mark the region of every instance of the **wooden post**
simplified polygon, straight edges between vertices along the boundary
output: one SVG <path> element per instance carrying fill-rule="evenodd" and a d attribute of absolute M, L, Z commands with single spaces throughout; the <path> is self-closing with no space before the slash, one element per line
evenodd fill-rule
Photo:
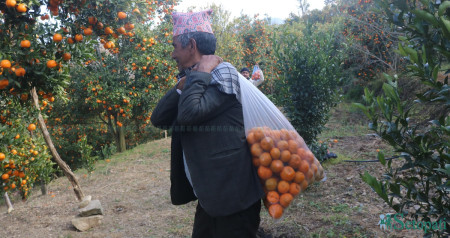
<path fill-rule="evenodd" d="M 6 203 L 6 204 L 8 208 L 8 213 L 11 213 L 14 209 L 8 195 L 8 192 L 5 192 L 4 196 Z"/>
<path fill-rule="evenodd" d="M 62 170 L 71 183 L 76 196 L 79 202 L 83 200 L 84 195 L 79 184 L 77 179 L 73 173 L 68 165 L 62 160 L 57 151 L 52 141 L 44 120 L 40 112 L 38 96 L 36 92 L 36 88 L 34 86 L 31 93 L 35 107 L 39 110 L 38 119 L 38 123 L 41 130 L 43 134 L 45 140 L 52 154 L 55 161 Z"/>

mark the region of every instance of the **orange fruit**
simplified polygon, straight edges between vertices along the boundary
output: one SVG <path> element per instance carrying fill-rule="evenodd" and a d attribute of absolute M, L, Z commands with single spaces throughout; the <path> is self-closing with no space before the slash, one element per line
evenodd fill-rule
<path fill-rule="evenodd" d="M 297 169 L 301 163 L 301 161 L 300 156 L 299 156 L 296 154 L 292 154 L 290 159 L 289 162 L 289 166 L 291 166 L 293 168 Z"/>
<path fill-rule="evenodd" d="M 9 175 L 6 173 L 2 175 L 2 179 L 5 180 L 9 179 Z"/>
<path fill-rule="evenodd" d="M 97 18 L 90 16 L 92 17 L 88 17 L 88 20 L 89 24 L 94 25 L 96 22 L 97 24 Z"/>
<path fill-rule="evenodd" d="M 314 174 L 310 168 L 306 174 L 305 174 L 308 181 L 312 181 L 311 180 L 314 176 Z"/>
<path fill-rule="evenodd" d="M 295 174 L 294 181 L 296 183 L 301 184 L 305 178 L 305 175 L 301 172 L 297 171 Z"/>
<path fill-rule="evenodd" d="M 71 59 L 71 54 L 69 53 L 64 53 L 63 56 L 62 56 L 65 61 L 67 61 Z"/>
<path fill-rule="evenodd" d="M 255 138 L 257 142 L 258 142 L 264 138 L 265 136 L 263 131 L 262 128 L 256 128 L 254 132 Z"/>
<path fill-rule="evenodd" d="M 13 175 L 15 176 L 19 176 L 19 171 L 18 170 L 14 170 Z"/>
<path fill-rule="evenodd" d="M 247 136 L 247 141 L 250 145 L 254 145 L 252 144 L 256 143 L 256 140 L 253 132 L 250 132 Z"/>
<path fill-rule="evenodd" d="M 287 150 L 283 150 L 281 153 L 281 158 L 280 156 L 281 161 L 285 162 L 289 162 L 289 161 L 291 158 L 291 153 Z"/>
<path fill-rule="evenodd" d="M 73 38 L 68 38 L 67 40 L 69 44 L 73 44 L 74 42 Z"/>
<path fill-rule="evenodd" d="M 261 154 L 259 158 L 260 164 L 266 167 L 269 167 L 270 163 L 271 165 L 272 159 L 272 158 L 269 153 L 265 152 Z"/>
<path fill-rule="evenodd" d="M 0 152 L 0 161 L 3 161 L 6 157 L 4 153 Z"/>
<path fill-rule="evenodd" d="M 255 157 L 259 157 L 263 152 L 262 148 L 261 148 L 259 143 L 256 143 L 252 145 L 250 150 L 252 155 Z"/>
<path fill-rule="evenodd" d="M 280 159 L 281 153 L 279 149 L 277 148 L 273 148 L 270 150 L 270 154 L 273 160 L 277 160 Z"/>
<path fill-rule="evenodd" d="M 36 130 L 36 125 L 32 123 L 30 124 L 29 125 L 27 129 L 30 131 L 32 131 Z"/>
<path fill-rule="evenodd" d="M 76 34 L 75 37 L 75 41 L 79 42 L 83 40 L 83 35 L 79 34 Z"/>
<path fill-rule="evenodd" d="M 275 173 L 280 173 L 283 169 L 284 165 L 282 161 L 280 160 L 273 160 L 271 164 L 270 165 L 270 169 Z"/>
<path fill-rule="evenodd" d="M 293 195 L 289 193 L 285 193 L 280 196 L 280 205 L 281 205 L 285 208 L 289 206 L 289 205 L 293 199 Z"/>
<path fill-rule="evenodd" d="M 21 67 L 21 68 L 16 69 L 15 73 L 17 77 L 22 77 L 26 74 L 26 70 L 25 69 Z"/>
<path fill-rule="evenodd" d="M 287 141 L 283 140 L 281 140 L 277 142 L 277 148 L 278 148 L 282 151 L 287 150 L 289 146 Z"/>
<path fill-rule="evenodd" d="M 125 19 L 127 16 L 127 14 L 123 12 L 118 12 L 118 18 L 121 19 Z"/>
<path fill-rule="evenodd" d="M 271 204 L 269 208 L 269 212 L 270 216 L 274 218 L 274 219 L 278 219 L 282 216 L 283 212 L 283 207 L 279 204 Z"/>
<path fill-rule="evenodd" d="M 308 181 L 307 180 L 304 180 L 300 183 L 301 191 L 307 190 L 306 189 L 308 186 Z"/>
<path fill-rule="evenodd" d="M 289 192 L 290 186 L 290 185 L 287 181 L 281 180 L 280 182 L 279 180 L 277 187 L 277 191 L 282 194 Z"/>
<path fill-rule="evenodd" d="M 105 30 L 105 34 L 107 34 L 108 35 L 113 33 L 113 31 L 110 27 L 106 27 Z"/>
<path fill-rule="evenodd" d="M 282 141 L 283 140 L 288 141 L 290 139 L 290 135 L 289 131 L 285 129 L 281 129 L 280 132 Z"/>
<path fill-rule="evenodd" d="M 309 170 L 309 165 L 307 161 L 303 160 L 302 160 L 299 167 L 299 171 L 303 172 L 306 176 L 306 174 Z"/>
<path fill-rule="evenodd" d="M 18 4 L 16 8 L 17 11 L 21 13 L 23 13 L 27 11 L 27 8 L 25 4 L 21 3 L 22 4 Z"/>
<path fill-rule="evenodd" d="M 11 189 L 17 188 L 16 187 L 16 185 L 15 184 L 11 184 Z"/>
<path fill-rule="evenodd" d="M 31 46 L 31 42 L 28 40 L 22 40 L 20 44 L 20 47 L 25 48 L 29 48 Z"/>
<path fill-rule="evenodd" d="M 275 191 L 269 191 L 266 195 L 266 199 L 270 204 L 274 204 L 279 202 L 279 198 L 280 198 L 279 194 Z"/>
<path fill-rule="evenodd" d="M 297 152 L 298 146 L 297 142 L 294 140 L 289 140 L 288 143 L 288 150 L 293 154 Z"/>
<path fill-rule="evenodd" d="M 7 79 L 4 79 L 0 80 L 0 89 L 2 89 L 6 88 L 9 84 L 9 80 Z"/>
<path fill-rule="evenodd" d="M 54 42 L 58 42 L 62 41 L 63 38 L 61 34 L 57 33 L 56 32 L 53 36 L 53 40 Z"/>
<path fill-rule="evenodd" d="M 294 130 L 290 130 L 289 133 L 290 139 L 297 140 L 299 137 L 298 133 Z"/>
<path fill-rule="evenodd" d="M 289 182 L 290 181 L 292 181 L 295 177 L 295 172 L 293 168 L 289 166 L 285 166 L 281 172 L 280 175 L 281 179 L 282 179 Z"/>
<path fill-rule="evenodd" d="M 93 32 L 91 28 L 87 28 L 83 30 L 84 35 L 92 35 Z"/>
<path fill-rule="evenodd" d="M 269 191 L 273 191 L 277 189 L 278 182 L 276 178 L 270 178 L 265 181 L 265 188 Z"/>
<path fill-rule="evenodd" d="M 0 67 L 3 68 L 11 68 L 11 62 L 8 60 L 2 60 L 0 63 Z"/>
<path fill-rule="evenodd" d="M 19 171 L 19 176 L 20 178 L 24 178 L 25 177 L 25 173 L 21 171 L 20 173 Z"/>
<path fill-rule="evenodd" d="M 16 3 L 16 1 L 14 0 L 6 0 L 6 6 L 9 7 L 15 7 Z"/>
<path fill-rule="evenodd" d="M 277 142 L 281 139 L 281 134 L 279 130 L 272 130 L 272 131 L 271 135 L 274 141 Z"/>
<path fill-rule="evenodd" d="M 53 68 L 57 66 L 57 64 L 55 60 L 51 60 L 47 61 L 47 67 L 49 68 Z"/>
<path fill-rule="evenodd" d="M 300 193 L 301 189 L 300 185 L 296 183 L 291 183 L 290 186 L 289 193 L 293 195 L 294 196 L 295 196 Z"/>
<path fill-rule="evenodd" d="M 263 150 L 264 149 L 266 151 L 270 151 L 274 146 L 274 142 L 272 138 L 268 137 L 264 137 L 261 141 L 260 143 Z"/>
<path fill-rule="evenodd" d="M 124 27 L 120 27 L 116 30 L 121 34 L 126 34 L 126 31 Z"/>
<path fill-rule="evenodd" d="M 310 163 L 314 161 L 314 157 L 313 153 L 309 150 L 307 150 L 303 148 L 299 148 L 298 150 L 297 148 L 297 154 L 303 159 L 301 160 L 305 160 L 309 162 Z"/>
<path fill-rule="evenodd" d="M 262 166 L 261 165 L 258 169 L 258 176 L 261 177 L 259 178 L 263 180 L 270 179 L 268 178 L 272 177 L 272 173 L 273 174 L 271 170 L 269 168 Z"/>

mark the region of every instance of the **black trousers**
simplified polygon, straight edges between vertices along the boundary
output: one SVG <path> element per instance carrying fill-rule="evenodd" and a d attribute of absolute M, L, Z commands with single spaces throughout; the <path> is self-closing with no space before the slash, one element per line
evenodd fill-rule
<path fill-rule="evenodd" d="M 256 238 L 256 234 L 259 228 L 260 220 L 261 201 L 259 199 L 257 202 L 245 210 L 227 216 L 219 217 L 210 217 L 199 204 L 197 205 L 192 236 L 194 238 L 237 238 Z"/>

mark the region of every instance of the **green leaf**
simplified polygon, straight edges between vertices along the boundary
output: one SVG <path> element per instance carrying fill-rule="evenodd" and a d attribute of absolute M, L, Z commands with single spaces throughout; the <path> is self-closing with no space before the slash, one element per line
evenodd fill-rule
<path fill-rule="evenodd" d="M 361 177 L 364 182 L 365 182 L 374 189 L 374 190 L 384 201 L 388 202 L 388 196 L 386 192 L 385 191 L 383 184 L 376 179 L 376 178 L 372 176 L 366 171 L 363 176 L 362 174 Z"/>
<path fill-rule="evenodd" d="M 431 24 L 436 27 L 439 27 L 439 23 L 435 17 L 434 16 L 434 15 L 424 10 L 420 10 L 415 9 L 415 10 L 410 11 L 417 16 L 415 17 L 417 17 Z"/>
<path fill-rule="evenodd" d="M 382 165 L 386 165 L 386 162 L 384 154 L 382 152 L 378 152 L 377 156 L 378 158 L 378 159 Z"/>
<path fill-rule="evenodd" d="M 370 115 L 368 110 L 367 107 L 360 103 L 354 103 L 351 105 L 355 108 L 359 109 L 369 118 L 371 118 L 371 115 Z"/>
<path fill-rule="evenodd" d="M 450 1 L 446 1 L 442 2 L 439 6 L 438 12 L 438 16 L 441 16 L 439 17 L 443 16 L 446 11 L 450 6 Z"/>

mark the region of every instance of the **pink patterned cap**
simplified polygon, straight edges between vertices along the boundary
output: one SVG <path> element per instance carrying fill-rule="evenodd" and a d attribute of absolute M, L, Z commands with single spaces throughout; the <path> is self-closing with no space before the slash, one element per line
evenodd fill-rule
<path fill-rule="evenodd" d="M 179 12 L 175 12 L 172 14 L 173 20 L 173 36 L 181 35 L 182 34 L 192 32 L 205 32 L 213 34 L 211 26 L 211 21 L 210 16 L 213 10 L 206 10 L 208 11 L 194 12 L 185 13 Z"/>

